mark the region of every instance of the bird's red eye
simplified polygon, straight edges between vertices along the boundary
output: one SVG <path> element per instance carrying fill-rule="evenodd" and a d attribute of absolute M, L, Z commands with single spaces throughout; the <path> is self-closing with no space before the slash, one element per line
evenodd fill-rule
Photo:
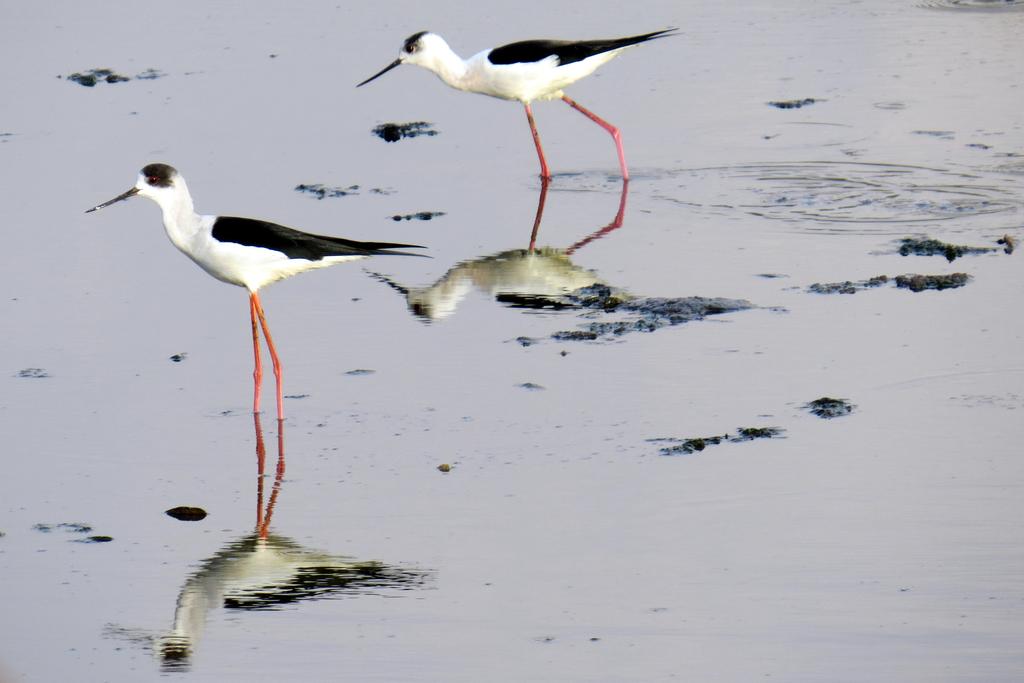
<path fill-rule="evenodd" d="M 158 179 L 155 175 L 151 175 L 146 177 L 146 179 L 149 184 L 154 185 L 157 183 Z"/>

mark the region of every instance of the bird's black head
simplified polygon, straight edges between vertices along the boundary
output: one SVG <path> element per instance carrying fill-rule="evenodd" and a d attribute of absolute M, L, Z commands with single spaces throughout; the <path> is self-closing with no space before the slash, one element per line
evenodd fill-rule
<path fill-rule="evenodd" d="M 421 47 L 420 40 L 429 31 L 420 31 L 408 37 L 403 45 L 403 52 L 407 54 L 412 54 L 418 51 Z"/>
<path fill-rule="evenodd" d="M 141 172 L 147 184 L 154 187 L 170 187 L 173 183 L 173 178 L 177 173 L 176 169 L 167 164 L 161 163 L 151 163 L 144 167 Z"/>

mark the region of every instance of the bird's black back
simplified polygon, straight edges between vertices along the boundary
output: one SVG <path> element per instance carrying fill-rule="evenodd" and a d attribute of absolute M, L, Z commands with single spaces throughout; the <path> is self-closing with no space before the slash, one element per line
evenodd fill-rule
<path fill-rule="evenodd" d="M 281 252 L 290 258 L 316 261 L 328 256 L 365 256 L 383 254 L 413 255 L 391 250 L 402 248 L 423 248 L 419 245 L 378 242 L 363 242 L 337 237 L 310 234 L 277 224 L 256 219 L 222 216 L 216 219 L 212 229 L 212 237 L 221 242 L 235 243 L 246 246 L 260 247 Z"/>
<path fill-rule="evenodd" d="M 490 63 L 497 65 L 537 62 L 551 56 L 557 57 L 559 64 L 563 65 L 583 60 L 595 55 L 648 41 L 668 34 L 678 29 L 672 28 L 645 34 L 619 38 L 582 41 L 536 40 L 524 41 L 508 44 L 491 50 L 487 58 Z"/>

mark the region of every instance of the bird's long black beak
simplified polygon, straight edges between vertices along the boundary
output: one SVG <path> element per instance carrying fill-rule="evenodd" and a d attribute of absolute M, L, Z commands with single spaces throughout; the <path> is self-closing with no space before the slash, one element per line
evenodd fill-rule
<path fill-rule="evenodd" d="M 358 84 L 356 87 L 360 87 L 372 81 L 386 73 L 396 67 L 402 64 L 401 58 L 399 58 L 377 73 L 369 78 Z"/>
<path fill-rule="evenodd" d="M 139 188 L 133 186 L 132 188 L 112 199 L 87 210 L 86 213 L 92 212 L 103 208 L 120 201 L 125 200 L 135 195 L 139 192 Z"/>

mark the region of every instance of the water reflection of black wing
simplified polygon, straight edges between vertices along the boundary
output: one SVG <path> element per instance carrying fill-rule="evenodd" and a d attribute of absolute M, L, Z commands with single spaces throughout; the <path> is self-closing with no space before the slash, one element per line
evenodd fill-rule
<path fill-rule="evenodd" d="M 296 602 L 392 590 L 410 590 L 423 584 L 426 572 L 390 566 L 376 561 L 359 561 L 307 549 L 287 537 L 271 534 L 262 537 L 256 532 L 231 543 L 202 563 L 199 569 L 188 578 L 178 597 L 173 629 L 157 640 L 156 651 L 165 669 L 187 668 L 192 651 L 202 634 L 209 612 L 221 608 L 256 610 L 272 610 Z"/>

